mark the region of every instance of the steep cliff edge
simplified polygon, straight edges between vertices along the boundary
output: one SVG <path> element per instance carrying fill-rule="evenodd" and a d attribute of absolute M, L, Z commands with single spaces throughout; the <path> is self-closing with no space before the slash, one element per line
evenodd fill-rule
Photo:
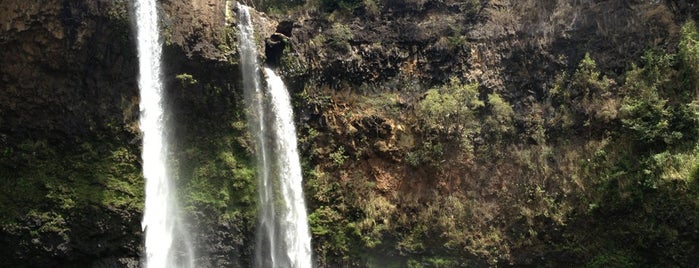
<path fill-rule="evenodd" d="M 699 69 L 696 26 L 686 20 L 699 17 L 699 6 L 688 1 L 498 1 L 327 0 L 303 2 L 250 2 L 268 13 L 253 16 L 264 61 L 280 69 L 294 98 L 315 258 L 320 267 L 603 266 L 690 266 L 699 261 L 699 203 L 696 101 Z M 130 1 L 46 1 L 41 4 L 0 0 L 0 212 L 0 257 L 10 266 L 93 267 L 138 266 L 142 249 L 140 222 L 143 201 L 138 122 L 137 62 L 130 17 Z M 238 66 L 235 2 L 220 0 L 160 1 L 167 105 L 177 183 L 202 267 L 245 267 L 251 264 L 256 212 L 256 184 L 253 151 L 247 134 Z"/>

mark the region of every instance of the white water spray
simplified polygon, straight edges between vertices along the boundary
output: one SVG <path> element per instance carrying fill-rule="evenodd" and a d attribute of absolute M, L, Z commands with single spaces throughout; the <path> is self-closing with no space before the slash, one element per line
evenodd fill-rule
<path fill-rule="evenodd" d="M 311 258 L 311 243 L 302 186 L 302 172 L 297 149 L 297 141 L 296 132 L 293 120 L 293 112 L 288 92 L 281 78 L 269 68 L 265 68 L 270 98 L 271 114 L 273 118 L 272 122 L 275 132 L 276 169 L 284 202 L 283 212 L 279 220 L 287 249 L 286 253 L 290 259 L 292 267 L 312 267 Z"/>
<path fill-rule="evenodd" d="M 255 259 L 255 267 L 284 267 L 307 268 L 312 267 L 311 246 L 305 204 L 302 189 L 302 180 L 300 163 L 297 150 L 297 143 L 292 111 L 288 92 L 281 79 L 270 69 L 265 69 L 269 91 L 266 97 L 260 79 L 260 69 L 257 60 L 257 48 L 254 41 L 254 31 L 248 7 L 238 3 L 241 65 L 245 95 L 248 111 L 248 125 L 255 139 L 258 164 L 260 210 Z"/>
<path fill-rule="evenodd" d="M 143 134 L 142 164 L 145 181 L 145 205 L 142 225 L 145 235 L 146 267 L 151 268 L 179 267 L 184 266 L 192 267 L 193 255 L 190 243 L 185 235 L 176 235 L 181 228 L 177 206 L 175 205 L 174 190 L 166 162 L 167 146 L 165 135 L 163 100 L 163 88 L 161 80 L 161 45 L 159 38 L 158 18 L 155 0 L 136 0 L 135 5 L 137 25 L 138 54 L 139 58 L 140 118 L 140 127 Z M 178 242 L 184 249 L 185 253 L 177 254 L 173 242 Z M 184 255 L 182 259 L 175 260 L 178 255 Z"/>

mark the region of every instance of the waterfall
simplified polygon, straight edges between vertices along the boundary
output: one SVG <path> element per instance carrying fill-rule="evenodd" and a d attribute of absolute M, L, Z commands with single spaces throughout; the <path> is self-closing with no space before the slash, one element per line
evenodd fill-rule
<path fill-rule="evenodd" d="M 312 267 L 311 249 L 306 210 L 303 195 L 301 169 L 297 149 L 297 141 L 289 95 L 281 79 L 270 69 L 266 68 L 268 92 L 264 92 L 261 81 L 260 65 L 257 61 L 257 49 L 254 39 L 254 31 L 248 7 L 238 3 L 241 64 L 245 97 L 248 111 L 248 124 L 255 141 L 257 154 L 260 209 L 255 260 L 255 267 L 292 267 L 303 268 Z"/>
<path fill-rule="evenodd" d="M 185 232 L 181 231 L 181 220 L 178 216 L 173 184 L 171 180 L 166 160 L 168 150 L 165 135 L 163 99 L 163 86 L 160 78 L 161 74 L 161 44 L 159 40 L 158 18 L 155 0 L 136 0 L 135 5 L 137 24 L 137 31 L 139 66 L 140 110 L 140 128 L 143 134 L 142 163 L 145 180 L 145 204 L 142 228 L 145 234 L 146 267 L 151 268 L 188 266 L 193 267 L 193 251 Z M 175 242 L 184 249 L 173 247 Z M 185 256 L 181 259 L 177 258 L 180 254 Z M 177 253 L 178 250 L 184 250 L 184 253 Z"/>
<path fill-rule="evenodd" d="M 287 254 L 291 261 L 290 267 L 311 267 L 311 243 L 302 186 L 302 173 L 297 148 L 296 132 L 293 120 L 293 112 L 288 92 L 281 78 L 269 68 L 264 68 L 267 76 L 267 84 L 269 89 L 271 112 L 275 134 L 276 166 L 282 195 L 284 202 L 283 218 L 279 219 L 284 235 L 284 241 L 287 247 Z"/>

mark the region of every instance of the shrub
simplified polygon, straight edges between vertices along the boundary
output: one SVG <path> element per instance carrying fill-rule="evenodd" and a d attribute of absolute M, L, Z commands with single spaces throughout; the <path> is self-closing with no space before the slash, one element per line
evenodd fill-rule
<path fill-rule="evenodd" d="M 556 83 L 551 91 L 551 95 L 554 106 L 557 106 L 557 113 L 554 122 L 565 128 L 579 128 L 583 126 L 593 127 L 594 126 L 602 126 L 611 122 L 617 118 L 619 104 L 615 92 L 615 83 L 613 80 L 601 75 L 596 63 L 587 53 L 579 64 L 575 72 L 569 78 L 565 73 L 557 77 Z"/>
<path fill-rule="evenodd" d="M 683 67 L 683 71 L 687 78 L 683 80 L 686 84 L 684 85 L 688 87 L 695 93 L 697 93 L 699 85 L 697 82 L 699 79 L 699 32 L 697 32 L 697 28 L 695 22 L 692 20 L 687 21 L 681 29 L 681 37 L 679 45 L 679 54 Z"/>
<path fill-rule="evenodd" d="M 430 89 L 423 100 L 418 105 L 419 118 L 428 129 L 448 134 L 459 133 L 476 126 L 475 111 L 480 108 L 484 107 L 484 102 L 478 99 L 478 84 L 462 84 L 457 77 L 453 77 L 447 85 Z"/>
<path fill-rule="evenodd" d="M 666 88 L 672 87 L 673 79 L 675 72 L 672 68 L 672 55 L 659 55 L 649 51 L 644 55 L 645 64 L 642 69 L 634 65 L 632 70 L 628 71 L 625 83 L 622 89 L 626 95 L 622 103 L 620 111 L 622 125 L 636 143 L 638 148 L 661 147 L 687 141 L 686 137 L 694 137 L 696 132 L 696 112 L 691 104 L 682 103 L 683 97 L 671 92 L 667 92 Z"/>
<path fill-rule="evenodd" d="M 372 16 L 373 17 L 378 17 L 380 14 L 380 8 L 376 0 L 363 0 L 364 7 L 368 15 Z"/>
<path fill-rule="evenodd" d="M 354 37 L 352 32 L 350 28 L 344 24 L 338 23 L 334 23 L 331 30 L 330 45 L 337 49 L 349 51 L 350 47 L 349 41 Z"/>
<path fill-rule="evenodd" d="M 483 130 L 491 135 L 494 139 L 500 139 L 505 133 L 509 133 L 513 128 L 513 120 L 514 112 L 510 104 L 496 93 L 492 93 L 488 95 L 487 107 L 488 112 L 484 122 Z"/>
<path fill-rule="evenodd" d="M 191 74 L 183 73 L 182 74 L 178 74 L 175 78 L 179 81 L 182 87 L 185 87 L 191 85 L 197 84 L 198 82 Z"/>
<path fill-rule="evenodd" d="M 345 154 L 345 150 L 343 146 L 341 146 L 334 152 L 330 153 L 330 158 L 332 159 L 333 163 L 336 167 L 339 167 L 343 165 L 345 161 L 350 157 Z"/>

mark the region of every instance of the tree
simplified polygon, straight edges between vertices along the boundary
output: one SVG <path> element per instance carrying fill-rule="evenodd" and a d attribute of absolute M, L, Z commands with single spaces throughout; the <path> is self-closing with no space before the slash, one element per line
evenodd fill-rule
<path fill-rule="evenodd" d="M 478 89 L 479 85 L 477 83 L 467 84 L 462 84 L 457 77 L 452 77 L 449 84 L 433 88 L 428 91 L 425 97 L 419 104 L 419 115 L 421 120 L 425 125 L 429 129 L 448 134 L 457 134 L 474 127 L 478 124 L 475 119 L 474 111 L 486 105 L 478 97 Z"/>
<path fill-rule="evenodd" d="M 699 95 L 699 71 L 699 32 L 697 32 L 697 28 L 695 22 L 692 20 L 687 21 L 681 29 L 681 37 L 679 45 L 679 56 L 682 66 L 682 70 L 684 85 L 682 85 L 696 96 Z"/>
<path fill-rule="evenodd" d="M 626 80 L 622 88 L 624 95 L 620 111 L 621 122 L 629 137 L 636 143 L 637 147 L 645 150 L 673 145 L 688 141 L 687 138 L 694 139 L 696 131 L 696 116 L 691 104 L 686 102 L 686 96 L 682 96 L 683 91 L 677 92 L 676 86 L 683 87 L 683 85 L 677 85 L 677 80 L 681 83 L 696 83 L 696 78 L 688 77 L 693 81 L 688 82 L 680 79 L 672 79 L 678 74 L 673 68 L 674 54 L 659 54 L 648 50 L 644 56 L 644 64 L 642 68 L 634 65 L 632 69 L 626 73 Z M 679 56 L 683 58 L 687 56 Z"/>
<path fill-rule="evenodd" d="M 566 86 L 566 75 L 559 76 L 556 83 L 551 93 L 554 104 L 557 106 L 557 116 L 565 128 L 606 124 L 617 118 L 618 102 L 615 97 L 614 90 L 615 84 L 613 80 L 601 75 L 596 63 L 588 53 L 580 62 L 575 72 L 569 78 Z"/>

